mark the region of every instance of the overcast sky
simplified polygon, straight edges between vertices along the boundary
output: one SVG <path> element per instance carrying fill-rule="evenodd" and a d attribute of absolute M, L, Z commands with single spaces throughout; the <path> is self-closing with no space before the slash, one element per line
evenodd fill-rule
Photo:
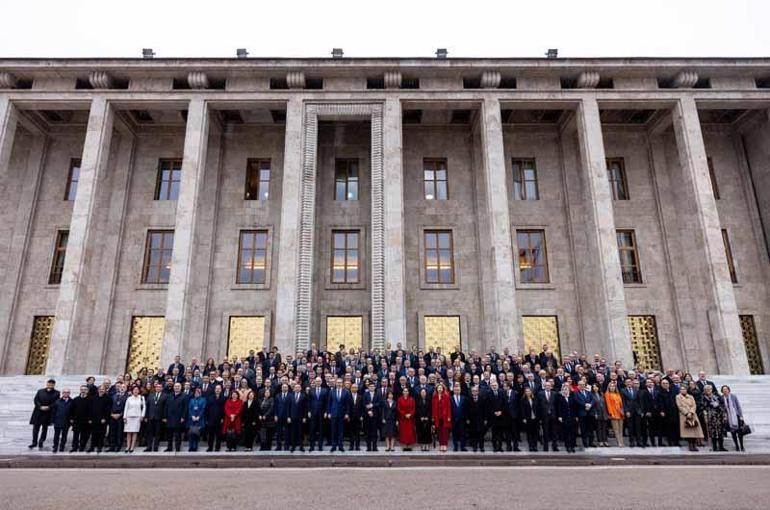
<path fill-rule="evenodd" d="M 0 0 L 0 57 L 140 57 L 142 47 L 152 47 L 159 57 L 233 57 L 237 47 L 246 47 L 253 57 L 327 57 L 332 47 L 343 47 L 346 56 L 432 56 L 437 47 L 448 47 L 450 57 L 540 57 L 547 48 L 557 48 L 563 57 L 641 56 L 770 56 L 770 0 L 565 0 L 445 1 L 425 0 L 320 0 L 314 1 L 268 0 L 235 1 L 219 0 Z"/>

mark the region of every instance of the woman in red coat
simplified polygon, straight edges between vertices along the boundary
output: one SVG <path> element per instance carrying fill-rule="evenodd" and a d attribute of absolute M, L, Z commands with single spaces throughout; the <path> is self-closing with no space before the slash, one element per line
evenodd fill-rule
<path fill-rule="evenodd" d="M 222 427 L 222 434 L 226 437 L 227 448 L 227 452 L 236 451 L 241 431 L 241 415 L 243 407 L 243 402 L 240 398 L 240 394 L 236 391 L 232 391 L 230 398 L 224 405 L 224 417 Z"/>
<path fill-rule="evenodd" d="M 411 445 L 416 442 L 415 415 L 415 401 L 409 393 L 409 389 L 405 386 L 402 391 L 402 396 L 398 399 L 397 403 L 398 425 L 399 441 L 404 451 L 411 451 Z"/>
<path fill-rule="evenodd" d="M 445 390 L 444 385 L 440 383 L 436 386 L 433 398 L 432 407 L 432 414 L 435 430 L 438 437 L 441 452 L 446 452 L 449 438 L 449 432 L 452 426 L 451 421 L 451 411 L 450 398 Z"/>

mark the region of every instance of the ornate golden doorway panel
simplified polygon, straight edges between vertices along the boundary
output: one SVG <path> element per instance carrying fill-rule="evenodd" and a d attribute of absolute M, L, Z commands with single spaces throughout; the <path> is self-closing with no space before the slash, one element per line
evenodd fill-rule
<path fill-rule="evenodd" d="M 326 348 L 329 350 L 336 350 L 339 345 L 344 345 L 347 351 L 351 348 L 361 349 L 363 345 L 363 321 L 361 316 L 328 316 L 326 319 Z"/>
<path fill-rule="evenodd" d="M 641 315 L 637 316 L 628 316 L 628 323 L 631 339 L 633 355 L 637 367 L 644 370 L 652 369 L 657 370 L 662 370 L 662 362 L 655 318 L 655 316 L 649 315 Z"/>
<path fill-rule="evenodd" d="M 54 316 L 36 316 L 34 318 L 27 363 L 25 373 L 28 375 L 40 375 L 44 374 L 48 356 L 54 320 Z"/>
<path fill-rule="evenodd" d="M 134 374 L 143 368 L 154 369 L 159 368 L 161 350 L 165 325 L 165 317 L 139 316 L 134 316 L 132 322 L 130 340 L 126 366 L 126 372 Z"/>
<path fill-rule="evenodd" d="M 740 315 L 740 322 L 751 375 L 760 375 L 765 373 L 758 339 L 753 316 L 749 315 Z"/>
<path fill-rule="evenodd" d="M 425 343 L 425 349 L 432 347 L 441 349 L 441 353 L 447 356 L 453 352 L 462 350 L 462 344 L 460 322 L 460 316 L 424 316 Z"/>
<path fill-rule="evenodd" d="M 560 352 L 560 342 L 557 316 L 522 316 L 522 327 L 524 342 L 525 354 L 529 354 L 530 350 L 535 350 L 536 354 L 543 351 L 543 346 L 547 345 L 557 359 L 561 359 Z"/>
<path fill-rule="evenodd" d="M 229 322 L 228 345 L 228 358 L 238 357 L 242 359 L 246 358 L 251 350 L 258 352 L 263 348 L 265 335 L 265 320 L 264 316 L 231 316 Z"/>

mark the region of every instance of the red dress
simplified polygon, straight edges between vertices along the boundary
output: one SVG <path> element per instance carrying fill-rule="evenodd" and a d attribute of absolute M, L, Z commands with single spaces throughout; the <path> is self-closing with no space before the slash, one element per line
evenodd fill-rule
<path fill-rule="evenodd" d="M 224 417 L 222 427 L 222 434 L 226 434 L 231 429 L 239 436 L 241 432 L 241 414 L 243 406 L 243 402 L 239 399 L 236 400 L 228 399 L 224 406 Z M 235 419 L 231 419 L 231 415 L 235 415 Z"/>
<path fill-rule="evenodd" d="M 413 398 L 402 396 L 398 398 L 397 405 L 399 443 L 403 446 L 410 446 L 416 442 L 415 415 L 415 402 Z M 409 418 L 405 417 L 408 413 Z"/>
<path fill-rule="evenodd" d="M 449 432 L 451 429 L 451 410 L 450 397 L 445 394 L 440 397 L 436 391 L 433 396 L 432 407 L 432 414 L 434 425 L 440 446 L 448 446 Z"/>

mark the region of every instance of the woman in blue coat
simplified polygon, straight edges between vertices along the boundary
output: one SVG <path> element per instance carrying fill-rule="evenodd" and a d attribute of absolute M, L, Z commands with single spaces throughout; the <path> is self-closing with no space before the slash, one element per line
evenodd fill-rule
<path fill-rule="evenodd" d="M 202 395 L 201 387 L 197 387 L 194 392 L 194 396 L 189 402 L 188 412 L 189 416 L 188 422 L 188 436 L 189 452 L 197 452 L 201 433 L 205 426 L 206 399 Z"/>

